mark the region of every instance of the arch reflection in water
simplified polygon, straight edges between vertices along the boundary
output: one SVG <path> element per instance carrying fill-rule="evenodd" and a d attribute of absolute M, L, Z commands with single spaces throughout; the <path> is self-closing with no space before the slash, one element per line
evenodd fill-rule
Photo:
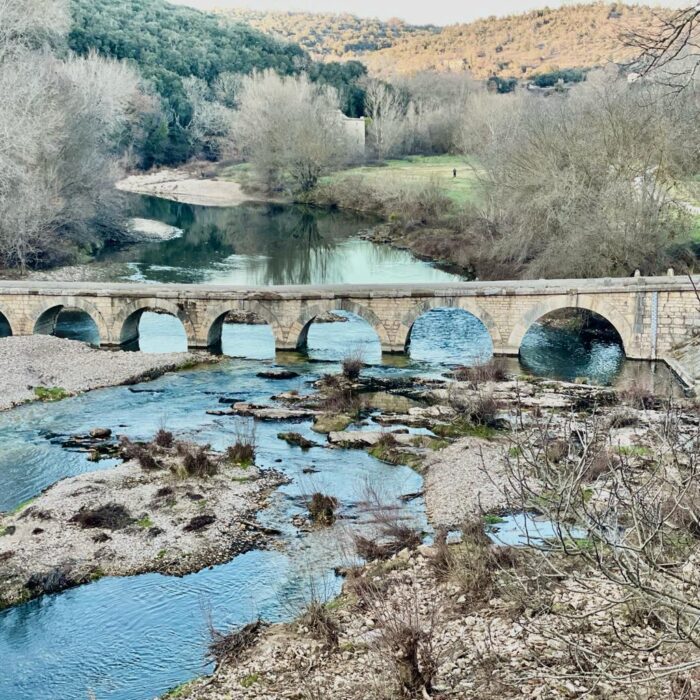
<path fill-rule="evenodd" d="M 424 313 L 415 321 L 409 334 L 408 349 L 411 359 L 451 365 L 474 365 L 488 361 L 493 354 L 493 343 L 488 330 L 480 320 L 465 310 L 454 308 L 435 308 Z"/>
<path fill-rule="evenodd" d="M 533 374 L 569 381 L 582 377 L 598 384 L 612 384 L 624 365 L 625 355 L 621 338 L 611 323 L 598 314 L 580 309 L 568 308 L 547 314 L 532 325 L 525 336 L 520 348 L 520 363 L 526 371 Z"/>
<path fill-rule="evenodd" d="M 12 330 L 9 322 L 7 318 L 4 314 L 0 313 L 0 337 L 8 337 L 13 335 Z"/>
<path fill-rule="evenodd" d="M 271 326 L 266 323 L 257 324 L 231 323 L 224 323 L 221 334 L 221 339 L 219 347 L 221 353 L 230 357 L 252 359 L 275 359 L 275 340 Z"/>
<path fill-rule="evenodd" d="M 176 317 L 168 313 L 156 311 L 141 311 L 137 320 L 138 334 L 122 345 L 123 349 L 153 353 L 176 352 L 186 352 L 188 347 L 187 336 L 182 322 Z"/>
<path fill-rule="evenodd" d="M 369 323 L 357 315 L 343 310 L 335 310 L 312 320 L 301 348 L 313 359 L 328 361 L 339 361 L 351 354 L 358 354 L 366 364 L 381 364 L 382 358 L 381 344 L 377 334 Z M 333 316 L 346 320 L 332 321 Z"/>
<path fill-rule="evenodd" d="M 60 306 L 56 306 L 44 311 L 35 322 L 34 333 L 39 334 L 52 335 L 57 337 L 85 342 L 95 346 L 100 346 L 100 334 L 96 323 L 86 311 Z"/>

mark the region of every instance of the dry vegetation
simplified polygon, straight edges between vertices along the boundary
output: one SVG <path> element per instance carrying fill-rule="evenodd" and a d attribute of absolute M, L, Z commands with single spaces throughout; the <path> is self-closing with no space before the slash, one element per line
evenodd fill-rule
<path fill-rule="evenodd" d="M 619 39 L 627 31 L 650 32 L 655 27 L 657 9 L 644 6 L 630 6 L 619 3 L 596 3 L 566 6 L 558 9 L 543 9 L 501 18 L 491 17 L 466 24 L 458 24 L 442 28 L 410 26 L 396 19 L 385 22 L 346 15 L 269 12 L 261 12 L 239 9 L 226 11 L 226 15 L 249 24 L 262 31 L 299 43 L 314 56 L 363 60 L 373 73 L 387 75 L 432 70 L 457 72 L 470 71 L 475 78 L 483 79 L 495 75 L 527 78 L 539 73 L 562 69 L 599 66 L 611 61 L 626 61 L 636 54 Z"/>

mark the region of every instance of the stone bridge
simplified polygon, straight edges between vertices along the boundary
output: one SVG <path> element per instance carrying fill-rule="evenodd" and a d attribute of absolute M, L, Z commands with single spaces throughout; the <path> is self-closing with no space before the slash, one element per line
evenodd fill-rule
<path fill-rule="evenodd" d="M 0 313 L 5 316 L 13 334 L 51 333 L 61 309 L 83 310 L 95 321 L 103 346 L 116 346 L 137 340 L 140 316 L 147 311 L 169 313 L 182 320 L 190 348 L 211 348 L 219 343 L 224 320 L 230 311 L 251 313 L 272 327 L 277 349 L 294 349 L 304 347 L 310 323 L 321 313 L 341 309 L 358 315 L 374 328 L 385 352 L 403 352 L 408 346 L 414 321 L 433 308 L 453 307 L 465 310 L 480 319 L 490 334 L 496 354 L 515 355 L 530 326 L 548 313 L 564 308 L 587 309 L 605 317 L 619 333 L 627 357 L 652 360 L 664 357 L 675 346 L 691 336 L 700 326 L 700 302 L 688 277 L 671 277 L 452 283 L 446 284 L 297 286 L 248 288 L 201 285 L 0 281 Z"/>

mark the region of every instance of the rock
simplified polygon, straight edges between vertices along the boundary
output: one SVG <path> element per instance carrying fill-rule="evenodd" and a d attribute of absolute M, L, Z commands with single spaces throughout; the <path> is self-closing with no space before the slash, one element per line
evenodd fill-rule
<path fill-rule="evenodd" d="M 194 516 L 183 529 L 184 531 L 191 532 L 195 532 L 206 528 L 215 522 L 217 518 L 213 515 L 205 514 L 204 515 Z"/>
<path fill-rule="evenodd" d="M 343 414 L 333 414 L 325 413 L 316 417 L 311 428 L 314 432 L 325 434 L 345 430 L 348 426 L 352 424 L 353 420 L 350 416 Z"/>
<path fill-rule="evenodd" d="M 317 443 L 307 439 L 299 433 L 291 432 L 284 432 L 277 435 L 278 439 L 285 441 L 289 444 L 300 447 L 303 450 L 307 450 L 313 447 L 318 447 Z"/>
<path fill-rule="evenodd" d="M 421 555 L 426 558 L 433 559 L 437 556 L 437 548 L 431 545 L 420 544 L 417 548 L 417 552 Z"/>
<path fill-rule="evenodd" d="M 256 376 L 261 378 L 273 380 L 283 380 L 292 379 L 300 376 L 299 373 L 289 370 L 270 370 L 268 371 L 264 371 L 258 372 Z"/>
<path fill-rule="evenodd" d="M 112 430 L 108 428 L 95 428 L 90 431 L 90 437 L 97 439 L 109 439 L 112 435 Z"/>

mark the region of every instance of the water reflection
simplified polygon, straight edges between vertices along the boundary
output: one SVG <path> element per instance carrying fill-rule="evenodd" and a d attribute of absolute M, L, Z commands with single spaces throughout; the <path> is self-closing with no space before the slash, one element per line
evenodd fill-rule
<path fill-rule="evenodd" d="M 473 315 L 461 309 L 447 308 L 437 308 L 427 312 L 416 320 L 411 330 L 409 352 L 412 359 L 435 363 L 462 365 L 472 365 L 485 362 L 493 355 L 493 343 L 488 331 L 482 322 Z"/>
<path fill-rule="evenodd" d="M 520 350 L 520 362 L 526 371 L 535 375 L 546 376 L 567 381 L 573 381 L 579 377 L 584 377 L 596 384 L 611 385 L 620 372 L 625 359 L 624 351 L 620 342 L 610 339 L 596 339 L 568 329 L 548 326 L 535 322 L 523 340 Z"/>
<path fill-rule="evenodd" d="M 122 263 L 110 277 L 115 280 L 252 285 L 429 282 L 451 281 L 457 278 L 415 258 L 409 253 L 359 239 L 356 234 L 376 223 L 375 219 L 352 213 L 288 205 L 249 203 L 233 208 L 214 208 L 188 205 L 152 197 L 132 196 L 130 213 L 134 216 L 158 220 L 184 230 L 183 236 L 169 241 L 139 245 L 103 255 L 100 262 Z"/>
<path fill-rule="evenodd" d="M 95 346 L 99 346 L 100 342 L 100 336 L 96 323 L 86 312 L 79 310 L 67 309 L 63 309 L 57 315 L 52 335 L 63 338 L 82 341 Z"/>
<path fill-rule="evenodd" d="M 0 313 L 0 337 L 7 337 L 12 335 L 12 331 L 9 323 L 7 319 L 4 315 Z"/>

